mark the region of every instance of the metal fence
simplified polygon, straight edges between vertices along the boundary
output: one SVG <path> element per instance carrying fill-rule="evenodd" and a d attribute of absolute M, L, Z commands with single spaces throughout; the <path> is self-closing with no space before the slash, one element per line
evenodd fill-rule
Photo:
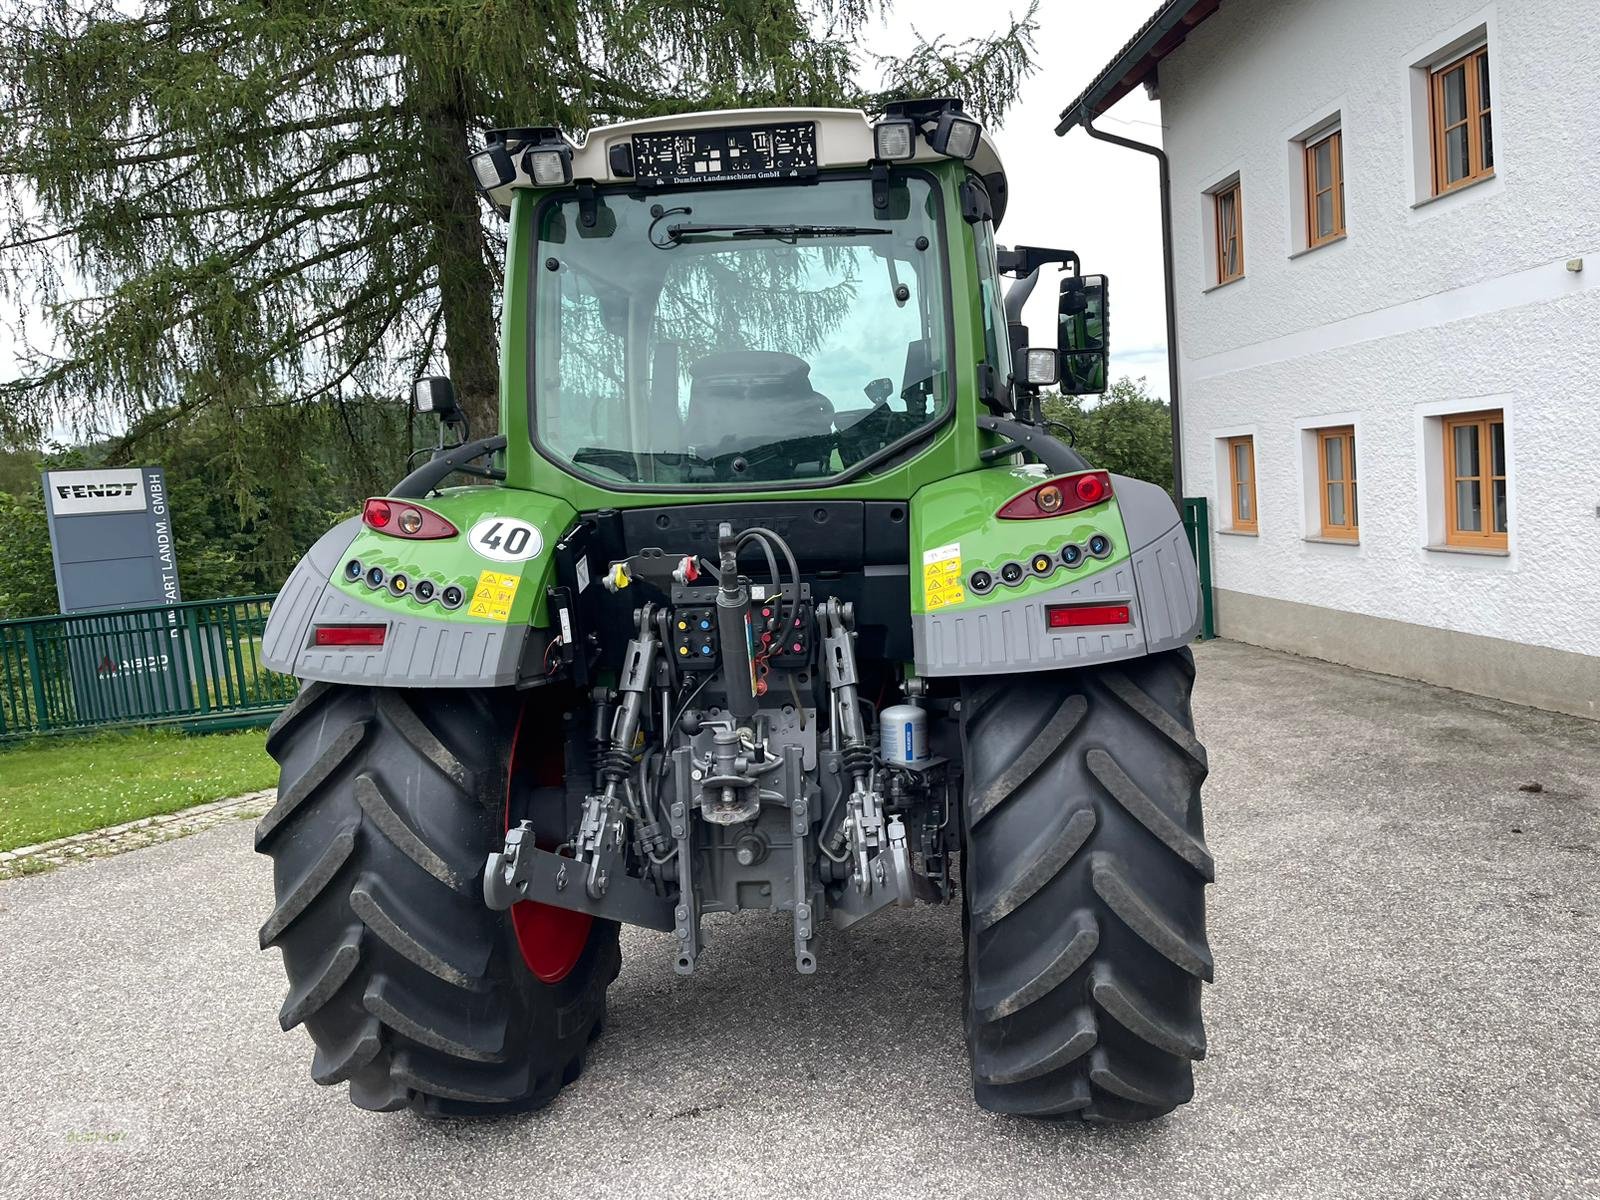
<path fill-rule="evenodd" d="M 1202 617 L 1201 640 L 1209 640 L 1216 636 L 1215 627 L 1208 500 L 1204 497 L 1188 497 L 1182 501 L 1183 522 L 1197 564 L 1201 593 Z"/>
<path fill-rule="evenodd" d="M 274 597 L 263 595 L 143 607 L 74 615 L 58 615 L 0 622 L 0 738 L 123 724 L 173 723 L 191 727 L 226 727 L 263 723 L 292 699 L 298 686 L 295 680 L 260 666 L 260 641 Z"/>

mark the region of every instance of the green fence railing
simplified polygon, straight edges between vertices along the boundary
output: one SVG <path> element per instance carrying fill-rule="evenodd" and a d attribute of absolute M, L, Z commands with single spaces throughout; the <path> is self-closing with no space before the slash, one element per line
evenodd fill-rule
<path fill-rule="evenodd" d="M 1182 502 L 1183 523 L 1197 564 L 1201 594 L 1202 614 L 1201 640 L 1209 640 L 1216 636 L 1214 611 L 1209 514 L 1208 503 L 1206 497 L 1187 497 Z"/>
<path fill-rule="evenodd" d="M 263 722 L 292 699 L 298 686 L 293 678 L 267 670 L 259 662 L 261 639 L 274 597 L 264 595 L 0 621 L 0 738 L 128 724 L 174 723 L 192 727 L 242 725 Z"/>

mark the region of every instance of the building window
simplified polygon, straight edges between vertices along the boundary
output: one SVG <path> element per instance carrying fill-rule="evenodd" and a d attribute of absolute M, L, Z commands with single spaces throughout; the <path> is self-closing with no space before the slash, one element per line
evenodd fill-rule
<path fill-rule="evenodd" d="M 1216 282 L 1220 285 L 1242 277 L 1244 272 L 1242 242 L 1242 197 L 1240 181 L 1236 180 L 1212 194 L 1212 200 L 1215 226 Z"/>
<path fill-rule="evenodd" d="M 1504 416 L 1502 410 L 1496 410 L 1443 418 L 1443 444 L 1445 471 L 1445 540 L 1448 545 L 1480 549 L 1507 549 L 1508 537 Z"/>
<path fill-rule="evenodd" d="M 1317 430 L 1321 520 L 1321 533 L 1324 537 L 1356 540 L 1359 536 L 1355 442 L 1353 426 L 1344 426 Z"/>
<path fill-rule="evenodd" d="M 1314 141 L 1307 141 L 1304 145 L 1306 184 L 1308 247 L 1316 247 L 1345 234 L 1344 196 L 1342 156 L 1342 131 L 1336 130 Z"/>
<path fill-rule="evenodd" d="M 1440 194 L 1493 175 L 1493 152 L 1488 51 L 1485 45 L 1431 72 L 1431 113 L 1434 193 Z"/>
<path fill-rule="evenodd" d="M 1257 532 L 1257 515 L 1253 437 L 1248 435 L 1225 439 L 1229 466 L 1232 526 L 1236 532 Z"/>

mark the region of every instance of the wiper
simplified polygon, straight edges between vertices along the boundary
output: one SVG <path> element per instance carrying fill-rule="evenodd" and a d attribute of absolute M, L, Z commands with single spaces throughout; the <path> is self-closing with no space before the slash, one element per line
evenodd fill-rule
<path fill-rule="evenodd" d="M 878 227 L 843 226 L 839 225 L 764 224 L 758 225 L 681 223 L 668 226 L 665 231 L 666 241 L 676 243 L 686 236 L 721 235 L 731 239 L 773 239 L 792 244 L 802 238 L 852 237 L 890 234 L 890 230 Z"/>

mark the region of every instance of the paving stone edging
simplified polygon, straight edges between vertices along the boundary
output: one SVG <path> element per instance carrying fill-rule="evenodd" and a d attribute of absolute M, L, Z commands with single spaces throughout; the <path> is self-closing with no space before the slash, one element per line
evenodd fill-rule
<path fill-rule="evenodd" d="M 267 789 L 195 806 L 167 814 L 162 814 L 0 853 L 0 879 L 48 870 L 70 863 L 108 856 L 188 835 L 230 820 L 250 818 L 265 812 L 275 800 L 276 789 Z"/>

